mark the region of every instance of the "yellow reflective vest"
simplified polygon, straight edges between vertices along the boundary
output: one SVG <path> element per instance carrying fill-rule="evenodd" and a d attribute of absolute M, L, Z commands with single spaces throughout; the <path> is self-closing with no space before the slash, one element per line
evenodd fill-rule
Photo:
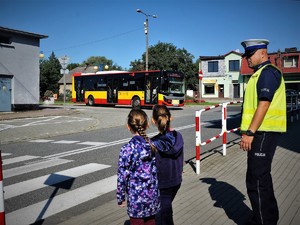
<path fill-rule="evenodd" d="M 274 95 L 273 99 L 266 114 L 262 123 L 258 129 L 258 131 L 282 132 L 286 132 L 286 102 L 285 85 L 284 80 L 282 75 L 280 86 L 276 91 Z M 279 70 L 278 68 L 271 64 L 267 64 L 258 70 L 251 76 L 247 85 L 244 98 L 243 107 L 241 127 L 241 131 L 242 133 L 248 130 L 253 118 L 255 112 L 257 108 L 259 100 L 257 94 L 257 82 L 262 71 L 266 66 L 272 66 Z"/>

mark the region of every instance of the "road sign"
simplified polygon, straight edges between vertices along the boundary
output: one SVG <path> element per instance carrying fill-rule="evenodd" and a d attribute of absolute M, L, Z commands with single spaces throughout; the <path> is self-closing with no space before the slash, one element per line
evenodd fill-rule
<path fill-rule="evenodd" d="M 69 62 L 70 58 L 66 56 L 64 57 L 59 57 L 58 59 L 62 67 L 62 69 L 66 69 L 68 64 L 69 64 Z"/>
<path fill-rule="evenodd" d="M 69 70 L 67 69 L 61 69 L 60 72 L 60 74 L 64 75 L 62 74 L 68 74 L 69 72 Z"/>

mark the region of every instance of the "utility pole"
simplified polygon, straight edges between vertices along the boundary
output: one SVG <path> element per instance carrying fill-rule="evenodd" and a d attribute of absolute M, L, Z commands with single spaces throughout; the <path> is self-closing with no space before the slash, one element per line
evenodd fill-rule
<path fill-rule="evenodd" d="M 157 18 L 157 16 L 156 15 L 152 15 L 144 13 L 141 9 L 137 9 L 137 12 L 140 13 L 144 14 L 146 17 L 146 21 L 144 22 L 146 39 L 146 71 L 148 71 L 148 32 L 149 34 L 148 29 L 149 29 L 148 26 L 148 17 Z"/>

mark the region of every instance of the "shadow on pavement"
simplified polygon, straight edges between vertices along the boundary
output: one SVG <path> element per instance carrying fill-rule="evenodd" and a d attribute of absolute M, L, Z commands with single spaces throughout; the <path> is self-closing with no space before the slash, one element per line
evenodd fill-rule
<path fill-rule="evenodd" d="M 249 208 L 244 202 L 246 199 L 244 195 L 237 189 L 233 186 L 227 183 L 228 182 L 218 181 L 214 178 L 202 178 L 199 180 L 203 182 L 210 185 L 208 189 L 212 200 L 216 202 L 212 205 L 215 207 L 222 208 L 225 212 L 228 218 L 232 220 L 235 224 L 241 225 L 245 223 L 245 217 L 247 220 L 247 217 L 251 214 L 251 210 Z"/>

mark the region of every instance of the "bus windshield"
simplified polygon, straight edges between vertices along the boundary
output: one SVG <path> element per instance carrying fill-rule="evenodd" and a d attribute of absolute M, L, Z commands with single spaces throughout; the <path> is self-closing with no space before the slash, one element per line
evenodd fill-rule
<path fill-rule="evenodd" d="M 172 73 L 165 75 L 164 78 L 162 80 L 162 89 L 161 91 L 165 93 L 174 94 L 184 94 L 184 78 L 182 74 Z"/>
<path fill-rule="evenodd" d="M 168 92 L 171 93 L 184 93 L 184 84 L 182 80 L 183 79 L 177 78 L 170 78 L 169 81 L 169 87 Z"/>

